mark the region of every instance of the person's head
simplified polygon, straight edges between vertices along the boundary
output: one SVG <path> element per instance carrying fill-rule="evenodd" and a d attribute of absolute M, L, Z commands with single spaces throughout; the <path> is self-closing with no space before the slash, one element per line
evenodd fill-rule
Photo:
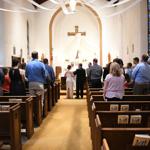
<path fill-rule="evenodd" d="M 110 74 L 112 74 L 114 76 L 121 76 L 121 72 L 120 65 L 118 63 L 114 62 L 112 64 L 111 62 L 110 69 Z"/>
<path fill-rule="evenodd" d="M 69 71 L 71 69 L 71 65 L 68 65 L 67 68 Z"/>
<path fill-rule="evenodd" d="M 118 63 L 120 66 L 122 68 L 124 64 L 123 63 L 122 59 L 118 58 L 116 58 L 112 61 Z"/>
<path fill-rule="evenodd" d="M 48 59 L 46 58 L 44 58 L 43 61 L 44 64 L 48 64 Z"/>
<path fill-rule="evenodd" d="M 143 54 L 141 60 L 143 62 L 147 62 L 149 57 L 148 56 L 147 54 Z"/>
<path fill-rule="evenodd" d="M 92 65 L 91 61 L 90 63 L 89 61 L 88 67 L 90 68 Z"/>
<path fill-rule="evenodd" d="M 130 63 L 127 63 L 127 68 L 132 68 L 132 63 L 128 62 Z"/>
<path fill-rule="evenodd" d="M 134 57 L 133 60 L 133 64 L 137 65 L 139 62 L 139 58 L 138 57 Z"/>
<path fill-rule="evenodd" d="M 19 60 L 17 59 L 13 59 L 12 62 L 12 67 L 15 67 L 19 65 Z"/>
<path fill-rule="evenodd" d="M 35 51 L 33 52 L 32 53 L 32 58 L 34 59 L 38 59 L 38 53 L 39 52 Z"/>
<path fill-rule="evenodd" d="M 7 75 L 8 71 L 8 68 L 3 68 L 3 71 L 4 75 Z"/>
<path fill-rule="evenodd" d="M 93 64 L 97 64 L 98 62 L 98 61 L 95 57 L 93 60 Z"/>
<path fill-rule="evenodd" d="M 79 63 L 78 67 L 81 68 L 82 68 L 82 63 Z"/>

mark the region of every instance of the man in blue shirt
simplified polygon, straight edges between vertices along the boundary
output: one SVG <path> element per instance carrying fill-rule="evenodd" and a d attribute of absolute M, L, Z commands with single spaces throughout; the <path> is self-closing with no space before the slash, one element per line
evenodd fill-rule
<path fill-rule="evenodd" d="M 148 57 L 145 53 L 142 57 L 142 59 L 141 63 L 137 64 L 135 68 L 133 69 L 132 76 L 134 82 L 134 86 L 133 90 L 134 94 L 150 94 L 150 65 L 147 63 Z"/>
<path fill-rule="evenodd" d="M 50 84 L 52 87 L 55 81 L 55 76 L 54 71 L 52 67 L 53 66 L 48 65 L 48 59 L 46 57 L 43 61 L 45 65 L 45 67 L 48 73 L 50 82 Z"/>
<path fill-rule="evenodd" d="M 33 95 L 37 92 L 41 92 L 43 101 L 44 99 L 44 84 L 47 76 L 46 69 L 44 64 L 38 60 L 38 52 L 32 52 L 32 59 L 26 66 L 26 77 L 28 78 L 29 84 L 29 91 L 31 95 Z"/>

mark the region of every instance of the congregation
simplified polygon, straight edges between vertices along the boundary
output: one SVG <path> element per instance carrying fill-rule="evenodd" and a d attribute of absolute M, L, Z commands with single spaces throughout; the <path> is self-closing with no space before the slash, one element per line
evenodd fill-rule
<path fill-rule="evenodd" d="M 125 68 L 123 62 L 121 58 L 116 58 L 111 62 L 104 67 L 102 69 L 102 66 L 98 65 L 98 61 L 95 57 L 93 60 L 93 66 L 91 62 L 90 64 L 89 62 L 88 67 L 86 70 L 86 75 L 88 83 L 92 88 L 101 88 L 103 87 L 105 99 L 109 100 L 118 99 L 122 99 L 122 98 L 124 94 L 124 89 L 127 88 L 133 88 L 133 92 L 135 95 L 142 94 L 150 94 L 150 75 L 149 77 L 150 71 L 149 59 L 148 55 L 144 54 L 143 54 L 140 62 L 138 57 L 133 58 L 133 66 L 131 62 L 127 63 L 127 65 Z M 67 98 L 73 98 L 73 80 L 74 76 L 76 73 L 72 71 L 70 71 L 71 69 L 71 65 L 68 65 L 67 70 L 68 68 L 68 70 L 65 75 L 66 76 L 67 96 Z M 76 86 L 76 98 L 79 98 L 79 94 L 81 95 L 81 98 L 83 98 L 83 86 L 85 82 L 85 75 L 82 76 L 81 74 L 77 75 Z M 82 68 L 82 64 L 79 64 L 79 68 L 78 70 L 80 73 L 80 70 L 85 70 Z M 79 93 L 80 86 L 82 87 L 81 88 L 81 93 Z M 80 77 L 82 79 L 77 79 Z M 103 82 L 102 80 L 103 77 Z"/>
<path fill-rule="evenodd" d="M 125 68 L 122 59 L 118 58 L 113 59 L 113 62 L 108 63 L 105 67 L 98 65 L 98 61 L 95 57 L 93 60 L 93 66 L 91 62 L 88 64 L 88 68 L 84 69 L 80 63 L 77 70 L 71 72 L 71 65 L 68 65 L 67 70 L 65 74 L 66 80 L 66 92 L 67 98 L 73 98 L 74 86 L 74 79 L 76 79 L 76 97 L 74 97 L 78 99 L 80 95 L 83 99 L 83 92 L 85 84 L 86 78 L 89 85 L 94 88 L 101 88 L 103 87 L 105 99 L 115 99 L 113 98 L 122 99 L 125 88 L 133 88 L 133 93 L 138 95 L 139 94 L 150 94 L 150 71 L 149 58 L 147 54 L 143 54 L 140 62 L 138 57 L 133 58 L 133 66 L 131 62 L 127 63 Z M 49 84 L 53 86 L 55 79 L 55 74 L 53 68 L 48 63 L 48 58 L 43 59 L 43 62 L 38 60 L 38 52 L 32 52 L 32 60 L 26 64 L 25 62 L 19 63 L 19 60 L 15 59 L 13 60 L 11 68 L 0 68 L 0 94 L 3 95 L 3 92 L 8 92 L 12 95 L 25 95 L 25 91 L 26 87 L 29 87 L 29 91 L 31 95 L 32 95 L 39 91 L 44 95 L 44 84 Z"/>
<path fill-rule="evenodd" d="M 9 92 L 11 96 L 12 95 L 25 95 L 26 93 L 26 88 L 29 87 L 29 93 L 32 95 L 39 91 L 40 92 L 44 95 L 44 84 L 50 84 L 52 87 L 55 81 L 55 76 L 54 71 L 52 67 L 48 65 L 48 60 L 47 58 L 43 59 L 43 62 L 39 61 L 38 58 L 38 52 L 34 51 L 36 52 L 32 52 L 32 60 L 28 63 L 20 63 L 18 59 L 13 59 L 11 68 L 2 68 L 0 71 L 0 95 L 3 95 L 3 92 Z"/>

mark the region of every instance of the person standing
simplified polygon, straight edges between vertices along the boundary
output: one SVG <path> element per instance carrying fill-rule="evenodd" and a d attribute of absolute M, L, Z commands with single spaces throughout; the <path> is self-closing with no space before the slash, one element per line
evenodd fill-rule
<path fill-rule="evenodd" d="M 78 69 L 75 71 L 74 70 L 74 75 L 76 75 L 76 97 L 78 100 L 80 94 L 81 98 L 83 98 L 83 93 L 84 85 L 86 78 L 86 76 L 85 69 L 82 68 L 82 64 L 81 63 L 78 65 Z"/>
<path fill-rule="evenodd" d="M 110 72 L 106 77 L 104 83 L 104 88 L 103 86 L 104 92 L 104 98 L 107 100 L 119 100 L 123 98 L 124 92 L 124 83 L 125 79 L 120 68 L 120 65 L 118 63 L 114 62 L 112 64 L 111 62 L 110 68 Z"/>
<path fill-rule="evenodd" d="M 103 81 L 104 81 L 106 77 L 109 73 L 110 69 L 110 66 L 112 62 L 111 62 L 107 64 L 105 68 L 104 66 L 103 75 Z"/>
<path fill-rule="evenodd" d="M 139 64 L 139 58 L 138 57 L 134 57 L 133 60 L 133 64 L 134 64 L 133 68 L 136 67 L 137 64 Z"/>
<path fill-rule="evenodd" d="M 141 63 L 137 64 L 135 68 L 133 70 L 132 74 L 132 78 L 134 82 L 133 93 L 138 95 L 139 94 L 150 94 L 150 65 L 147 63 L 148 57 L 145 53 L 144 55 L 142 55 Z"/>
<path fill-rule="evenodd" d="M 92 65 L 91 61 L 90 63 L 89 61 L 88 68 L 86 70 L 86 74 L 88 83 L 90 84 L 90 68 Z"/>
<path fill-rule="evenodd" d="M 25 86 L 25 82 L 24 82 L 25 80 L 21 73 L 19 69 L 19 61 L 18 59 L 14 59 L 12 63 L 12 68 L 10 68 L 9 72 L 10 82 L 11 80 L 10 85 L 10 94 L 13 95 L 26 95 Z"/>
<path fill-rule="evenodd" d="M 25 72 L 29 82 L 29 91 L 31 95 L 35 95 L 38 91 L 39 92 L 42 94 L 42 103 L 43 105 L 44 97 L 44 84 L 46 80 L 47 75 L 48 75 L 44 64 L 38 60 L 38 52 L 34 51 L 33 53 L 32 51 L 32 59 L 26 66 Z"/>
<path fill-rule="evenodd" d="M 93 66 L 90 67 L 90 79 L 92 87 L 93 88 L 101 88 L 102 86 L 101 80 L 102 72 L 102 67 L 96 63 L 99 61 L 95 58 L 94 60 L 93 58 Z"/>
<path fill-rule="evenodd" d="M 131 80 L 132 76 L 132 71 L 133 71 L 132 67 L 132 63 L 128 62 L 130 63 L 127 63 L 127 68 L 125 70 L 125 74 L 128 74 Z"/>
<path fill-rule="evenodd" d="M 45 58 L 44 57 L 43 62 L 45 65 L 45 67 L 48 73 L 50 82 L 50 84 L 52 87 L 55 81 L 55 74 L 53 69 L 52 66 L 48 65 L 48 60 L 49 59 Z"/>
<path fill-rule="evenodd" d="M 65 72 L 66 82 L 66 87 L 67 93 L 66 94 L 68 99 L 72 99 L 73 97 L 73 89 L 74 83 L 73 79 L 74 75 L 73 72 L 70 71 L 71 67 L 71 65 L 68 65 L 67 69 L 68 69 L 66 73 Z"/>
<path fill-rule="evenodd" d="M 3 68 L 4 77 L 4 81 L 2 87 L 3 87 L 3 91 L 8 92 L 10 92 L 10 86 L 11 80 L 10 82 L 9 72 L 8 68 Z"/>

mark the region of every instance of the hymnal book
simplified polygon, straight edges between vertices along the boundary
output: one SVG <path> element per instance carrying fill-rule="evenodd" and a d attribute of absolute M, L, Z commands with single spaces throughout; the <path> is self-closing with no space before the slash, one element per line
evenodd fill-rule
<path fill-rule="evenodd" d="M 135 111 L 141 111 L 141 109 L 135 109 Z"/>
<path fill-rule="evenodd" d="M 132 146 L 148 146 L 150 139 L 150 135 L 144 134 L 135 134 L 135 135 Z"/>
<path fill-rule="evenodd" d="M 110 107 L 110 111 L 118 111 L 119 109 L 119 105 L 117 104 L 111 104 Z"/>
<path fill-rule="evenodd" d="M 22 102 L 22 99 L 12 98 L 8 100 L 10 101 L 9 102 L 15 103 L 19 103 Z"/>
<path fill-rule="evenodd" d="M 140 115 L 131 115 L 130 118 L 130 124 L 141 124 L 142 116 Z"/>
<path fill-rule="evenodd" d="M 10 107 L 10 105 L 0 105 L 0 111 L 4 112 L 5 111 L 9 111 Z"/>
<path fill-rule="evenodd" d="M 129 105 L 121 105 L 120 107 L 120 111 L 129 111 Z"/>
<path fill-rule="evenodd" d="M 129 116 L 127 115 L 118 115 L 118 124 L 128 124 L 129 120 Z"/>

